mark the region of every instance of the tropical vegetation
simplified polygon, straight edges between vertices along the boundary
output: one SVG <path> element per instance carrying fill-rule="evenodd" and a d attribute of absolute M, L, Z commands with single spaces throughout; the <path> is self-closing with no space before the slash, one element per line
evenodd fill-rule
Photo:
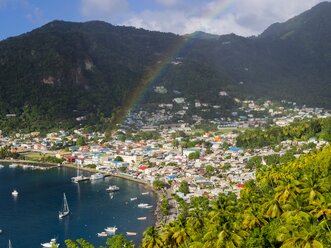
<path fill-rule="evenodd" d="M 320 151 L 316 150 L 295 160 L 278 165 L 264 166 L 256 172 L 256 181 L 250 181 L 246 183 L 240 194 L 240 199 L 233 193 L 228 195 L 222 194 L 210 202 L 206 196 L 191 199 L 191 203 L 185 203 L 183 200 L 179 201 L 180 214 L 176 220 L 165 225 L 159 229 L 152 227 L 145 232 L 142 247 L 203 247 L 207 248 L 218 247 L 245 247 L 249 248 L 268 247 L 280 247 L 284 248 L 295 247 L 312 247 L 316 248 L 331 247 L 331 188 L 330 184 L 331 178 L 331 147 L 326 147 Z"/>
<path fill-rule="evenodd" d="M 289 140 L 308 140 L 314 137 L 322 140 L 331 141 L 331 117 L 323 119 L 315 119 L 299 121 L 294 122 L 289 125 L 284 127 L 274 126 L 268 128 L 264 130 L 259 129 L 261 128 L 253 129 L 248 129 L 237 137 L 237 146 L 245 148 L 260 148 L 265 146 L 276 145 L 282 141 Z"/>

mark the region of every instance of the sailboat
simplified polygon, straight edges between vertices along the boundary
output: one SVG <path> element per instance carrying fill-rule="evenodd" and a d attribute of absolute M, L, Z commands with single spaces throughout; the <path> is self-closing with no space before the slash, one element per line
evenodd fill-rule
<path fill-rule="evenodd" d="M 59 211 L 59 218 L 61 219 L 69 214 L 70 210 L 69 212 L 69 207 L 67 201 L 65 193 L 64 192 L 63 206 L 61 211 Z"/>

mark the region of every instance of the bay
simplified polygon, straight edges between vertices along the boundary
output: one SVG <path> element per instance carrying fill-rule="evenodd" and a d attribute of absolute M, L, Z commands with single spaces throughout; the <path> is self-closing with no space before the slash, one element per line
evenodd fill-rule
<path fill-rule="evenodd" d="M 14 248 L 41 247 L 40 243 L 48 242 L 52 238 L 56 238 L 61 245 L 59 247 L 65 247 L 64 239 L 77 239 L 83 237 L 97 246 L 105 244 L 105 238 L 97 237 L 97 233 L 102 231 L 108 226 L 116 226 L 118 229 L 116 233 L 137 232 L 137 236 L 126 237 L 139 245 L 144 230 L 155 223 L 154 213 L 156 202 L 156 196 L 151 192 L 147 195 L 140 194 L 149 190 L 144 185 L 131 181 L 114 177 L 108 177 L 102 180 L 82 182 L 78 184 L 71 182 L 71 177 L 76 176 L 76 170 L 68 168 L 55 168 L 48 170 L 36 170 L 24 169 L 20 167 L 12 168 L 5 166 L 0 172 L 0 228 L 3 232 L 0 236 L 0 247 L 7 247 L 9 238 Z M 70 215 L 61 220 L 57 217 L 63 200 L 63 193 L 66 193 L 70 210 Z M 106 191 L 107 186 L 116 184 L 121 189 L 112 196 Z M 153 205 L 153 209 L 141 209 L 136 206 L 141 202 Z M 15 188 L 19 193 L 17 197 L 13 197 L 11 193 Z M 140 221 L 136 218 L 146 216 L 147 220 Z M 129 201 L 134 197 L 138 197 L 137 201 Z"/>

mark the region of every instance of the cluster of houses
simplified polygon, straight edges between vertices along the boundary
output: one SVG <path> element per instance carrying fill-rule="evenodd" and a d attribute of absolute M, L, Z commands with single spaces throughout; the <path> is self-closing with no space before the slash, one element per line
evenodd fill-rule
<path fill-rule="evenodd" d="M 269 101 L 259 104 L 253 101 L 243 101 L 242 106 L 236 113 L 232 113 L 234 119 L 220 118 L 218 122 L 213 120 L 220 130 L 216 132 L 205 133 L 200 136 L 191 137 L 191 141 L 198 141 L 194 147 L 184 148 L 180 146 L 183 136 L 173 136 L 180 131 L 188 135 L 192 133 L 192 126 L 181 121 L 171 124 L 147 125 L 141 120 L 145 126 L 138 131 L 158 131 L 162 137 L 156 140 L 145 140 L 139 141 L 116 139 L 104 143 L 105 134 L 101 133 L 87 133 L 82 129 L 76 130 L 70 134 L 65 131 L 49 133 L 43 138 L 36 132 L 28 134 L 17 134 L 13 137 L 4 137 L 0 135 L 0 146 L 10 146 L 14 152 L 30 152 L 51 153 L 59 158 L 64 158 L 66 163 L 74 164 L 81 168 L 94 168 L 99 171 L 110 173 L 120 173 L 146 182 L 152 185 L 156 179 L 167 183 L 170 191 L 189 201 L 190 197 L 205 195 L 211 198 L 215 197 L 221 193 L 233 192 L 237 194 L 247 181 L 255 179 L 255 170 L 247 168 L 247 162 L 254 156 L 266 156 L 272 154 L 283 154 L 294 146 L 304 147 L 304 152 L 310 151 L 306 144 L 313 143 L 319 148 L 327 142 L 312 140 L 306 142 L 290 141 L 284 141 L 276 151 L 269 148 L 250 150 L 244 150 L 235 147 L 238 132 L 219 132 L 224 128 L 232 128 L 264 125 L 269 118 L 277 125 L 287 125 L 296 118 L 318 117 L 322 118 L 330 115 L 322 109 L 303 107 L 299 108 L 294 104 L 290 111 L 282 106 L 278 106 Z M 179 192 L 178 190 L 183 180 L 189 184 L 189 194 L 184 194 Z M 85 143 L 78 145 L 78 137 L 84 137 Z M 269 113 L 268 117 L 257 117 L 258 113 Z M 139 112 L 136 116 L 148 116 L 148 112 Z M 191 158 L 191 153 L 197 153 L 198 157 Z M 169 110 L 171 105 L 167 104 L 163 108 Z M 221 92 L 220 95 L 227 96 L 227 92 Z M 206 169 L 214 168 L 211 172 Z M 183 98 L 175 100 L 181 102 Z M 211 145 L 205 147 L 206 142 Z M 289 112 L 293 114 L 287 116 Z"/>
<path fill-rule="evenodd" d="M 127 117 L 124 126 L 130 126 L 134 125 L 138 128 L 142 128 L 145 126 L 158 126 L 164 123 L 178 122 L 184 119 L 191 124 L 198 124 L 202 122 L 207 121 L 215 124 L 222 128 L 227 127 L 238 127 L 242 128 L 251 127 L 261 127 L 273 123 L 280 126 L 285 126 L 297 119 L 310 118 L 314 117 L 321 118 L 330 116 L 329 111 L 319 108 L 310 108 L 305 106 L 299 107 L 295 102 L 283 101 L 277 103 L 267 100 L 263 102 L 259 102 L 254 100 L 240 100 L 234 97 L 233 99 L 239 106 L 234 110 L 228 111 L 220 110 L 221 106 L 212 104 L 196 99 L 190 102 L 185 97 L 176 97 L 169 103 L 160 103 L 157 107 L 150 111 L 142 108 L 132 112 Z M 219 91 L 219 98 L 230 97 L 226 91 Z M 204 112 L 212 113 L 207 120 L 203 113 Z M 189 111 L 193 109 L 195 111 Z"/>

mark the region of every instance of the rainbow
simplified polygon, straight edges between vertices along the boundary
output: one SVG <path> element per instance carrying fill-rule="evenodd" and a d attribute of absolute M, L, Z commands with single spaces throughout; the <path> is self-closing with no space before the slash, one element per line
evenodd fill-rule
<path fill-rule="evenodd" d="M 116 112 L 113 116 L 111 121 L 113 124 L 118 123 L 122 123 L 125 118 L 130 111 L 139 103 L 145 94 L 147 90 L 152 83 L 157 81 L 160 77 L 166 70 L 168 66 L 172 59 L 176 58 L 178 54 L 191 44 L 195 37 L 194 35 L 189 36 L 189 38 L 184 38 L 180 39 L 171 46 L 169 48 L 158 62 L 148 68 L 145 73 L 143 77 L 139 83 L 136 89 L 127 97 L 126 101 L 120 111 Z M 202 12 L 199 17 L 200 19 L 205 20 L 199 27 L 200 30 L 209 23 L 223 14 L 227 10 L 231 7 L 236 0 L 219 0 L 207 4 Z"/>

